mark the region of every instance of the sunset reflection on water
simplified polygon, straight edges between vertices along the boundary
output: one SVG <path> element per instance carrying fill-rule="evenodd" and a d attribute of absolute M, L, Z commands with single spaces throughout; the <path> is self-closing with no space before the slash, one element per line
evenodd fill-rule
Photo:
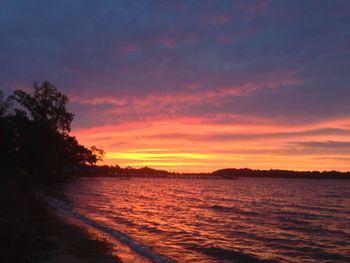
<path fill-rule="evenodd" d="M 85 216 L 103 225 L 119 231 L 140 243 L 149 247 L 156 253 L 181 262 L 236 262 L 262 260 L 280 260 L 293 262 L 308 260 L 318 262 L 322 261 L 343 262 L 350 259 L 350 182 L 311 180 L 266 179 L 212 180 L 165 179 L 137 179 L 125 180 L 104 178 L 102 179 L 83 179 L 68 185 L 66 191 L 76 210 Z"/>

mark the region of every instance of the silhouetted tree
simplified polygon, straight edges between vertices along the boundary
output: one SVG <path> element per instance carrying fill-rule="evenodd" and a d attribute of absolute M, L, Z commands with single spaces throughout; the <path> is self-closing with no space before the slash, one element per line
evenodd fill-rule
<path fill-rule="evenodd" d="M 1 145 L 0 154 L 0 160 L 9 160 L 17 165 L 34 174 L 45 175 L 50 171 L 59 171 L 68 165 L 77 168 L 88 165 L 92 165 L 102 158 L 104 151 L 94 146 L 89 149 L 79 144 L 76 138 L 69 135 L 70 127 L 74 114 L 67 111 L 66 105 L 69 101 L 67 96 L 58 91 L 55 86 L 46 81 L 39 86 L 36 82 L 34 88 L 33 95 L 21 90 L 17 90 L 6 100 L 4 100 L 2 91 L 0 94 L 0 141 Z M 8 114 L 11 103 L 15 103 L 13 109 Z"/>
<path fill-rule="evenodd" d="M 11 128 L 11 124 L 8 116 L 7 115 L 10 106 L 9 101 L 4 99 L 3 93 L 0 89 L 0 160 L 7 160 L 12 158 L 14 153 L 13 136 L 14 134 Z"/>
<path fill-rule="evenodd" d="M 98 160 L 101 160 L 103 155 L 104 155 L 104 151 L 94 146 L 93 146 L 89 149 L 79 144 L 76 138 L 72 136 L 66 135 L 65 138 L 65 142 L 66 158 L 65 162 L 71 165 L 81 166 L 84 165 L 91 165 L 95 164 Z"/>
<path fill-rule="evenodd" d="M 10 104 L 9 100 L 5 100 L 4 97 L 3 93 L 0 89 L 0 117 L 4 117 L 7 113 L 10 107 Z"/>
<path fill-rule="evenodd" d="M 49 128 L 55 130 L 62 132 L 70 132 L 70 125 L 74 117 L 74 114 L 67 111 L 66 106 L 69 100 L 67 96 L 59 92 L 54 85 L 47 81 L 45 81 L 40 86 L 36 83 L 34 83 L 34 92 L 33 96 L 21 90 L 16 90 L 10 98 L 14 100 L 24 107 L 24 109 L 30 113 L 32 120 Z"/>

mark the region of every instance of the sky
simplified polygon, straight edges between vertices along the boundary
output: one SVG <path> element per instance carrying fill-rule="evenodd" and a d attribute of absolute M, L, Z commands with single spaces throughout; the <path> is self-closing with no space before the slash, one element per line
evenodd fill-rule
<path fill-rule="evenodd" d="M 0 0 L 0 89 L 9 94 L 18 88 L 29 92 L 33 83 L 48 80 L 70 98 L 69 110 L 75 113 L 72 131 L 82 145 L 95 145 L 107 151 L 102 164 L 139 167 L 146 166 L 180 172 L 205 172 L 227 167 L 264 169 L 323 170 L 350 170 L 350 0 L 289 1 L 273 0 L 250 1 L 196 0 L 182 1 L 114 0 L 94 1 L 62 0 L 58 1 L 40 0 Z"/>

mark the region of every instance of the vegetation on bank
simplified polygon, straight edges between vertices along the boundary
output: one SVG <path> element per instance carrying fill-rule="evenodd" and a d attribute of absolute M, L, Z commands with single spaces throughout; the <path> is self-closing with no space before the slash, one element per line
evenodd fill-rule
<path fill-rule="evenodd" d="M 249 177 L 272 178 L 293 178 L 314 179 L 350 179 L 350 172 L 328 171 L 302 171 L 280 170 L 276 169 L 266 170 L 258 170 L 243 168 L 245 169 L 226 168 L 228 169 L 221 169 L 213 172 L 212 175 L 214 176 L 233 177 L 231 176 L 240 177 Z"/>
<path fill-rule="evenodd" d="M 68 98 L 57 90 L 51 83 L 45 82 L 40 85 L 34 84 L 33 95 L 17 89 L 8 98 L 4 98 L 3 94 L 0 90 L 0 231 L 1 235 L 0 246 L 2 262 L 121 262 L 116 257 L 111 255 L 112 251 L 106 242 L 92 239 L 89 235 L 79 228 L 65 223 L 50 212 L 44 201 L 37 197 L 35 190 L 52 193 L 56 189 L 57 183 L 72 177 L 79 170 L 95 163 L 103 156 L 103 151 L 95 147 L 88 148 L 79 144 L 76 138 L 70 135 L 70 127 L 74 114 L 67 111 Z"/>
<path fill-rule="evenodd" d="M 71 126 L 74 116 L 74 114 L 67 111 L 66 105 L 69 101 L 67 96 L 58 91 L 55 86 L 48 82 L 44 82 L 40 85 L 34 84 L 33 95 L 21 90 L 15 90 L 9 97 L 5 99 L 2 92 L 0 91 L 0 161 L 9 163 L 29 173 L 32 179 L 38 179 L 46 181 L 57 179 L 58 172 L 62 177 L 62 172 L 72 172 L 86 165 L 93 165 L 102 157 L 103 151 L 94 146 L 90 148 L 80 145 L 75 137 L 70 135 Z"/>
<path fill-rule="evenodd" d="M 169 178 L 187 178 L 226 179 L 231 179 L 239 177 L 248 177 L 271 178 L 294 178 L 317 179 L 350 179 L 350 172 L 326 171 L 321 172 L 319 171 L 306 171 L 274 170 L 257 170 L 245 168 L 241 169 L 230 168 L 217 170 L 209 173 L 177 173 L 164 170 L 153 169 L 148 167 L 138 168 L 127 167 L 122 169 L 119 165 L 109 166 L 105 165 L 101 166 L 91 165 L 92 166 L 85 167 L 81 176 L 94 177 L 146 177 Z"/>

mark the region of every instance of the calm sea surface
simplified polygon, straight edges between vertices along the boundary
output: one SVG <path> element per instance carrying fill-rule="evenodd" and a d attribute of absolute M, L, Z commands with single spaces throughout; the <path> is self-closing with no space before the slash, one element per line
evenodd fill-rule
<path fill-rule="evenodd" d="M 237 180 L 146 179 L 121 180 L 117 178 L 86 178 L 67 185 L 66 190 L 68 198 L 72 201 L 71 209 L 78 218 L 88 223 L 99 231 L 108 233 L 139 252 L 159 262 L 170 260 L 181 262 L 251 262 L 261 260 L 291 262 L 350 262 L 350 181 L 322 180 L 241 178 Z"/>

